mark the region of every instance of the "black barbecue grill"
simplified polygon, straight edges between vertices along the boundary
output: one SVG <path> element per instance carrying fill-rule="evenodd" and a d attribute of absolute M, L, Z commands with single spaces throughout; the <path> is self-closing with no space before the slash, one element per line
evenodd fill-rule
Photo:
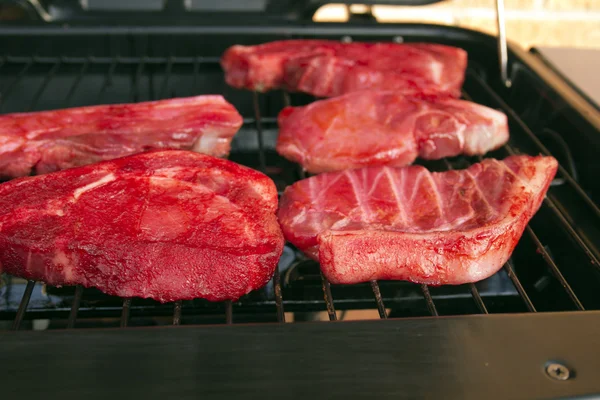
<path fill-rule="evenodd" d="M 0 329 L 21 331 L 0 333 L 0 363 L 23 373 L 47 373 L 41 384 L 65 395 L 66 376 L 82 368 L 92 374 L 100 367 L 81 362 L 72 352 L 76 348 L 106 362 L 121 363 L 129 352 L 154 366 L 173 360 L 177 352 L 186 368 L 202 369 L 207 360 L 231 360 L 214 366 L 216 373 L 203 387 L 193 392 L 176 378 L 163 386 L 182 396 L 204 393 L 228 393 L 232 396 L 269 387 L 284 391 L 304 380 L 304 391 L 287 395 L 333 394 L 354 396 L 461 397 L 554 397 L 600 393 L 595 343 L 600 327 L 600 299 L 600 186 L 599 181 L 600 117 L 597 110 L 547 68 L 535 55 L 509 45 L 507 68 L 512 86 L 507 87 L 498 70 L 497 38 L 468 30 L 422 24 L 376 25 L 370 23 L 320 24 L 276 18 L 261 26 L 250 16 L 243 25 L 231 25 L 232 20 L 200 17 L 192 26 L 186 13 L 183 25 L 170 25 L 151 16 L 124 27 L 78 21 L 0 26 L 0 109 L 2 113 L 53 109 L 86 105 L 142 101 L 220 92 L 242 113 L 245 123 L 233 143 L 230 159 L 268 173 L 280 190 L 304 177 L 302 169 L 276 154 L 277 114 L 286 104 L 301 105 L 315 100 L 307 95 L 274 91 L 262 95 L 227 87 L 218 59 L 227 46 L 293 38 L 320 38 L 361 41 L 436 42 L 465 48 L 470 58 L 462 97 L 503 111 L 509 117 L 510 143 L 486 156 L 500 159 L 516 153 L 554 155 L 560 162 L 559 171 L 541 208 L 526 229 L 509 262 L 495 276 L 475 284 L 439 287 L 384 281 L 355 285 L 330 285 L 320 273 L 318 265 L 288 244 L 272 281 L 263 289 L 251 293 L 236 302 L 212 303 L 200 299 L 167 304 L 141 299 L 119 299 L 82 287 L 57 288 L 4 275 L 0 291 Z M 254 323 L 318 320 L 324 312 L 329 320 L 344 320 L 350 310 L 372 310 L 365 318 L 379 317 L 390 321 L 275 325 Z M 458 157 L 422 163 L 431 170 L 460 169 L 480 160 L 476 157 Z M 79 393 L 104 398 L 112 392 L 84 374 L 77 385 Z M 157 395 L 153 385 L 125 381 L 119 390 Z M 40 362 L 23 353 L 37 351 L 62 372 L 48 372 Z M 143 343 L 157 350 L 148 358 L 138 352 Z M 338 359 L 337 372 L 322 368 L 322 363 Z M 148 329 L 160 325 L 186 325 L 190 328 Z M 479 358 L 494 364 L 487 376 Z M 105 355 L 99 347 L 119 349 L 119 354 Z M 391 363 L 387 357 L 407 358 L 405 364 Z M 14 375 L 10 388 L 27 381 Z M 187 345 L 198 358 L 181 355 Z M 269 375 L 248 372 L 255 368 L 273 372 Z M 274 365 L 277 355 L 293 358 Z M 255 324 L 220 328 L 214 324 L 237 325 L 250 322 Z M 237 377 L 225 377 L 228 367 L 236 371 Z M 147 371 L 150 380 L 170 375 L 163 371 L 155 377 Z M 36 396 L 24 388 L 13 393 Z M 466 388 L 449 382 L 469 382 Z M 472 314 L 500 314 L 476 318 Z M 358 368 L 366 362 L 373 369 Z M 438 379 L 434 389 L 429 379 Z M 102 329 L 138 327 L 143 329 Z"/>

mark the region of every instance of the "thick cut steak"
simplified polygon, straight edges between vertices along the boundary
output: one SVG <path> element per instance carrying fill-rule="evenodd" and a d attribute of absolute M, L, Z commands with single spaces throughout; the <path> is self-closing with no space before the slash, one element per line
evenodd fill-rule
<path fill-rule="evenodd" d="M 215 156 L 225 156 L 229 153 L 231 140 L 244 121 L 235 108 L 219 94 L 193 97 L 129 104 L 92 106 L 51 111 L 9 114 L 0 116 L 0 178 L 11 178 L 50 172 L 116 158 L 152 149 L 173 148 L 191 150 Z"/>
<path fill-rule="evenodd" d="M 491 276 L 507 261 L 532 216 L 536 213 L 556 172 L 557 162 L 553 157 L 510 156 L 503 161 L 487 159 L 464 170 L 432 173 L 419 165 L 401 168 L 373 167 L 322 174 L 298 182 L 287 188 L 282 198 L 278 215 L 286 238 L 313 258 L 319 261 L 324 275 L 333 283 L 355 283 L 373 280 L 403 280 L 436 285 L 475 282 Z"/>
<path fill-rule="evenodd" d="M 350 93 L 339 97 L 318 101 L 303 107 L 286 107 L 280 114 L 278 119 L 280 131 L 276 148 L 281 155 L 302 165 L 305 170 L 315 173 L 379 165 L 402 166 L 412 164 L 416 158 L 435 159 L 462 154 L 471 155 L 481 155 L 506 143 L 509 137 L 507 119 L 503 113 L 471 102 L 455 99 L 445 96 L 405 95 L 388 91 L 370 90 Z"/>
<path fill-rule="evenodd" d="M 416 43 L 406 44 L 384 43 L 346 43 L 322 40 L 289 40 L 272 42 L 254 46 L 233 46 L 224 53 L 221 64 L 225 71 L 227 83 L 233 87 L 244 88 L 261 92 L 278 88 L 309 93 L 321 97 L 331 97 L 362 89 L 384 89 L 400 91 L 404 93 L 425 92 L 444 92 L 459 98 L 467 63 L 467 54 L 463 49 L 435 44 Z"/>
<path fill-rule="evenodd" d="M 108 294 L 124 297 L 152 298 L 164 302 L 183 299 L 204 298 L 213 301 L 235 299 L 266 284 L 272 276 L 282 251 L 284 240 L 276 218 L 277 192 L 274 183 L 262 173 L 226 160 L 183 150 L 163 150 L 149 152 L 40 176 L 17 179 L 0 185 L 0 269 L 7 273 L 28 279 L 44 281 L 51 285 L 80 285 L 97 288 Z"/>

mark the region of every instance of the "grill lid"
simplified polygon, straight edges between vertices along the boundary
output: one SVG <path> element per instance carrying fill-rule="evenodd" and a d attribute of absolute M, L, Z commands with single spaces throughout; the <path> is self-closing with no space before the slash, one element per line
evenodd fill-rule
<path fill-rule="evenodd" d="M 83 22 L 87 24 L 104 23 L 114 23 L 116 18 L 124 23 L 151 24 L 162 22 L 180 23 L 182 18 L 199 20 L 218 17 L 234 19 L 239 18 L 258 17 L 281 20 L 311 20 L 315 12 L 322 6 L 333 2 L 332 0 L 222 0 L 218 1 L 208 0 L 50 0 L 44 1 L 31 0 L 27 1 L 15 1 L 13 6 L 21 11 L 18 21 L 30 21 L 35 20 L 48 23 Z M 363 0 L 358 2 L 364 6 L 361 11 L 354 12 L 350 7 L 357 0 L 338 0 L 334 3 L 342 3 L 348 6 L 350 15 L 353 20 L 357 18 L 375 21 L 370 12 L 370 5 L 402 5 L 417 6 L 437 3 L 443 0 Z"/>

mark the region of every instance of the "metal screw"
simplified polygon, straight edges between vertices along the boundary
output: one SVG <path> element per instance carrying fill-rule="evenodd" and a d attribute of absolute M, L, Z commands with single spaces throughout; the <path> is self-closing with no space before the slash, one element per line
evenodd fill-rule
<path fill-rule="evenodd" d="M 344 36 L 341 38 L 341 42 L 344 43 L 351 43 L 353 40 L 351 36 Z"/>
<path fill-rule="evenodd" d="M 401 36 L 394 36 L 393 38 L 393 42 L 396 43 L 402 43 L 404 42 L 404 38 Z"/>
<path fill-rule="evenodd" d="M 548 376 L 555 380 L 564 381 L 569 379 L 571 373 L 569 369 L 565 365 L 561 364 L 554 362 L 556 363 L 551 363 L 546 366 L 546 372 Z"/>

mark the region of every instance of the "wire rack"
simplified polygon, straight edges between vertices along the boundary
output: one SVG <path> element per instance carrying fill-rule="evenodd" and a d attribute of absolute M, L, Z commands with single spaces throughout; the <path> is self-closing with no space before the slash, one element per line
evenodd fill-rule
<path fill-rule="evenodd" d="M 9 69 L 11 78 L 1 82 L 0 112 L 23 111 L 112 102 L 138 101 L 196 94 L 201 92 L 205 70 L 219 71 L 218 58 L 212 57 L 18 57 L 0 56 L 0 74 Z M 544 310 L 583 310 L 600 308 L 600 301 L 596 295 L 600 282 L 599 257 L 593 238 L 579 225 L 587 221 L 587 226 L 600 226 L 600 209 L 574 178 L 576 170 L 560 165 L 555 181 L 536 216 L 527 227 L 517 249 L 521 258 L 544 268 L 559 291 L 552 292 L 557 298 L 556 307 L 544 305 Z M 490 85 L 477 69 L 471 67 L 467 71 L 463 97 L 502 111 L 508 116 L 511 133 L 511 142 L 491 155 L 498 158 L 520 153 L 552 155 L 547 147 L 524 121 Z M 264 125 L 275 125 L 276 113 L 263 116 L 266 94 L 238 92 L 237 97 L 251 97 L 252 115 L 245 115 L 243 130 L 254 132 L 257 144 L 253 165 L 269 175 L 271 167 Z M 279 323 L 286 322 L 286 309 L 297 311 L 307 307 L 308 301 L 285 298 L 279 269 L 276 269 L 272 282 L 273 300 L 262 302 L 262 309 L 270 309 Z M 514 264 L 527 264 L 510 259 L 501 270 L 511 283 L 524 311 L 537 312 L 532 296 L 536 283 L 523 282 Z M 352 294 L 335 297 L 330 283 L 321 275 L 322 301 L 312 300 L 312 304 L 322 304 L 330 321 L 340 319 L 340 310 L 353 309 Z M 388 318 L 399 295 L 392 291 L 393 283 L 372 281 L 368 284 L 372 293 L 370 303 L 382 319 Z M 4 315 L 12 318 L 12 330 L 18 330 L 25 318 L 44 318 L 44 314 L 27 311 L 36 282 L 28 281 L 16 312 L 7 311 Z M 79 286 L 74 289 L 70 306 L 48 315 L 67 315 L 66 328 L 75 328 L 85 290 Z M 463 285 L 478 314 L 489 314 L 494 298 L 483 295 L 477 284 Z M 144 314 L 172 315 L 172 325 L 180 325 L 186 313 L 185 302 L 180 301 L 160 308 L 149 306 Z M 439 288 L 402 283 L 418 290 L 429 316 L 440 316 L 439 304 L 432 292 Z M 442 170 L 466 167 L 479 159 L 460 157 L 432 163 L 431 168 Z M 224 323 L 234 323 L 234 309 L 243 309 L 248 302 L 243 299 L 238 303 L 227 302 L 212 307 L 224 316 Z M 120 327 L 124 328 L 130 325 L 132 306 L 140 299 L 122 299 Z M 100 77 L 93 91 L 88 84 L 82 94 L 82 84 L 92 72 Z M 281 105 L 296 104 L 296 94 L 282 93 Z M 117 71 L 124 68 L 128 71 L 126 84 L 117 79 Z M 297 166 L 296 178 L 306 177 Z M 550 247 L 545 242 L 559 242 L 564 244 Z M 149 83 L 148 90 L 142 88 L 142 82 Z M 108 95 L 116 89 L 119 95 Z M 31 79 L 34 70 L 37 79 Z M 26 80 L 28 89 L 22 88 Z"/>

